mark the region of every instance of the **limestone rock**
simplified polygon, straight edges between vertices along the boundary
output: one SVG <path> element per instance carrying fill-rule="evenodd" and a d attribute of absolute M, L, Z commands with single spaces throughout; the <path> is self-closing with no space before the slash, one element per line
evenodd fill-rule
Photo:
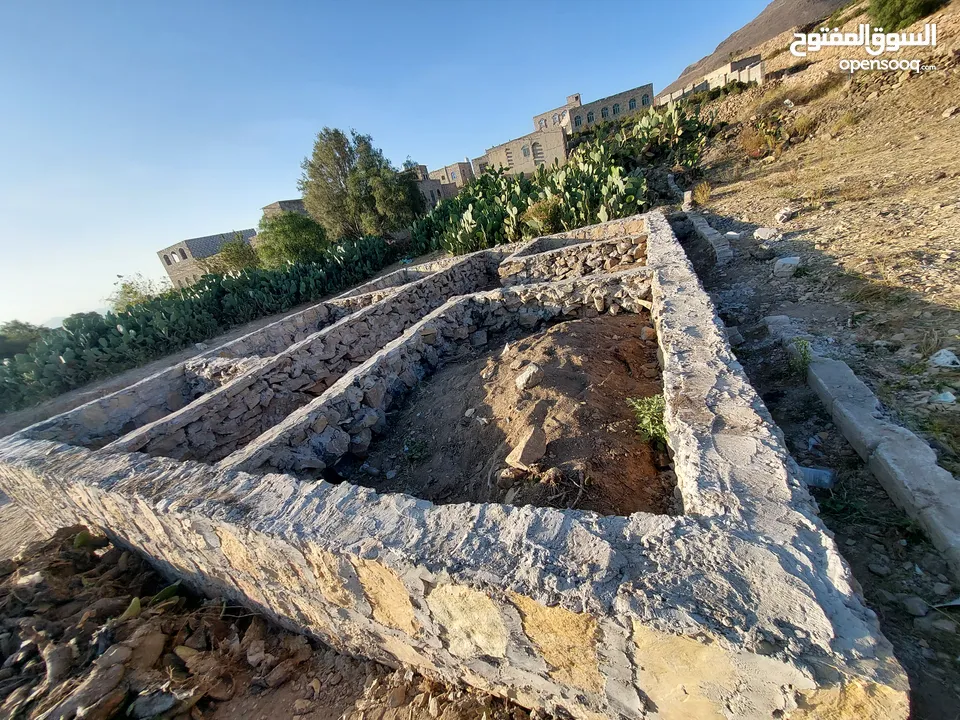
<path fill-rule="evenodd" d="M 762 227 L 755 230 L 753 235 L 754 239 L 762 241 L 768 241 L 773 240 L 779 237 L 781 233 L 778 229 L 766 227 Z"/>
<path fill-rule="evenodd" d="M 529 429 L 506 458 L 506 463 L 510 466 L 524 470 L 528 470 L 546 454 L 546 437 L 542 428 L 537 426 Z"/>
<path fill-rule="evenodd" d="M 536 363 L 531 363 L 515 378 L 515 385 L 520 390 L 524 390 L 532 388 L 538 385 L 542 380 L 544 376 L 543 370 Z"/>
<path fill-rule="evenodd" d="M 790 256 L 792 257 L 781 258 L 775 263 L 773 272 L 775 277 L 785 278 L 790 277 L 796 272 L 800 264 L 800 258 L 797 256 Z"/>

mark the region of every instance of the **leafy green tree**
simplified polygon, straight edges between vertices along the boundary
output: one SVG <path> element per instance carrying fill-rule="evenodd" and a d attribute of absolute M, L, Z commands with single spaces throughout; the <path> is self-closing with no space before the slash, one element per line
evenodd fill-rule
<path fill-rule="evenodd" d="M 324 227 L 312 218 L 295 212 L 283 212 L 273 217 L 262 220 L 257 238 L 256 251 L 263 265 L 268 268 L 279 268 L 288 264 L 320 262 L 325 256 L 324 252 L 329 244 Z"/>
<path fill-rule="evenodd" d="M 25 352 L 45 335 L 50 329 L 17 320 L 13 320 L 0 324 L 0 358 L 12 357 L 17 354 Z"/>
<path fill-rule="evenodd" d="M 872 23 L 888 32 L 892 32 L 904 28 L 929 15 L 945 4 L 947 0 L 870 0 L 869 13 Z"/>
<path fill-rule="evenodd" d="M 241 234 L 237 233 L 234 239 L 225 243 L 217 254 L 200 260 L 199 264 L 205 274 L 216 274 L 220 275 L 251 268 L 261 267 L 262 261 L 253 246 L 243 238 Z"/>
<path fill-rule="evenodd" d="M 405 164 L 405 170 L 399 173 L 385 157 L 381 150 L 373 146 L 371 137 L 351 130 L 349 137 L 339 129 L 325 127 L 317 136 L 312 154 L 301 163 L 303 172 L 299 184 L 307 210 L 326 230 L 330 239 L 357 238 L 367 235 L 380 235 L 407 227 L 425 211 L 425 203 L 416 185 L 415 173 L 409 168 L 413 161 Z"/>
<path fill-rule="evenodd" d="M 129 276 L 118 275 L 118 280 L 114 283 L 115 291 L 105 299 L 113 312 L 120 313 L 132 307 L 157 297 L 170 289 L 169 280 L 157 280 L 145 278 L 140 272 Z"/>

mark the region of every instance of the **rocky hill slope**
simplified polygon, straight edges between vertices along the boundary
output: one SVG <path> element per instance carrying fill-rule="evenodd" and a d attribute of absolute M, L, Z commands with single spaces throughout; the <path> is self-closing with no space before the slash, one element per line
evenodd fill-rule
<path fill-rule="evenodd" d="M 829 16 L 837 9 L 849 3 L 849 0 L 773 0 L 756 18 L 723 40 L 711 54 L 686 67 L 678 79 L 660 92 L 667 93 L 676 90 L 723 65 L 731 59 L 746 54 L 749 50 L 781 33 L 798 26 L 803 26 Z"/>

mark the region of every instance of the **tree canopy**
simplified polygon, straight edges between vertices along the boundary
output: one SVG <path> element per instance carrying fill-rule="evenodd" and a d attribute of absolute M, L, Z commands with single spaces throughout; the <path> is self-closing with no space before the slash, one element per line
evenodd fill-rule
<path fill-rule="evenodd" d="M 156 297 L 170 289 L 170 283 L 166 280 L 156 280 L 145 278 L 140 272 L 133 275 L 125 276 L 118 275 L 118 280 L 114 284 L 115 290 L 106 300 L 113 312 L 120 313 L 132 306 L 139 304 Z"/>
<path fill-rule="evenodd" d="M 380 235 L 407 227 L 425 211 L 425 202 L 416 185 L 414 173 L 409 170 L 397 171 L 386 158 L 381 150 L 373 146 L 372 137 L 351 130 L 349 136 L 340 129 L 325 127 L 318 135 L 311 155 L 302 162 L 303 173 L 299 182 L 305 205 L 311 216 L 323 226 L 331 239 L 358 238 L 364 235 Z"/>
<path fill-rule="evenodd" d="M 261 267 L 262 263 L 260 258 L 253 246 L 243 238 L 241 234 L 237 233 L 235 238 L 223 244 L 219 252 L 211 257 L 201 259 L 199 263 L 205 274 L 225 274 L 249 268 Z"/>
<path fill-rule="evenodd" d="M 939 8 L 946 4 L 947 0 L 870 0 L 869 13 L 872 22 L 877 26 L 882 27 L 888 32 L 896 31 L 908 26 L 932 13 Z"/>
<path fill-rule="evenodd" d="M 294 212 L 283 212 L 273 217 L 262 219 L 256 245 L 256 252 L 264 266 L 268 268 L 278 268 L 288 264 L 318 262 L 324 257 L 323 251 L 329 245 L 327 233 L 323 226 L 310 217 Z"/>
<path fill-rule="evenodd" d="M 45 333 L 50 332 L 48 328 L 17 320 L 13 320 L 0 324 L 0 358 L 12 357 L 17 354 L 23 353 L 43 337 Z"/>

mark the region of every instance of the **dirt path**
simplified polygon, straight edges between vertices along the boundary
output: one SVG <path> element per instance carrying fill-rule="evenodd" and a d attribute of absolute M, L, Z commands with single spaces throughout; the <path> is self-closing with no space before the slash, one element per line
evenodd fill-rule
<path fill-rule="evenodd" d="M 656 343 L 647 316 L 623 315 L 564 322 L 532 335 L 513 336 L 491 348 L 484 346 L 447 365 L 421 384 L 389 418 L 391 427 L 361 468 L 347 468 L 352 481 L 386 492 L 404 492 L 440 503 L 489 502 L 577 508 L 622 516 L 639 511 L 671 513 L 675 483 L 666 453 L 658 452 L 636 433 L 636 421 L 626 399 L 647 397 L 663 393 L 656 358 Z M 539 446 L 528 470 L 510 465 L 509 453 L 519 446 Z M 528 439 L 531 432 L 543 434 L 540 440 Z"/>

